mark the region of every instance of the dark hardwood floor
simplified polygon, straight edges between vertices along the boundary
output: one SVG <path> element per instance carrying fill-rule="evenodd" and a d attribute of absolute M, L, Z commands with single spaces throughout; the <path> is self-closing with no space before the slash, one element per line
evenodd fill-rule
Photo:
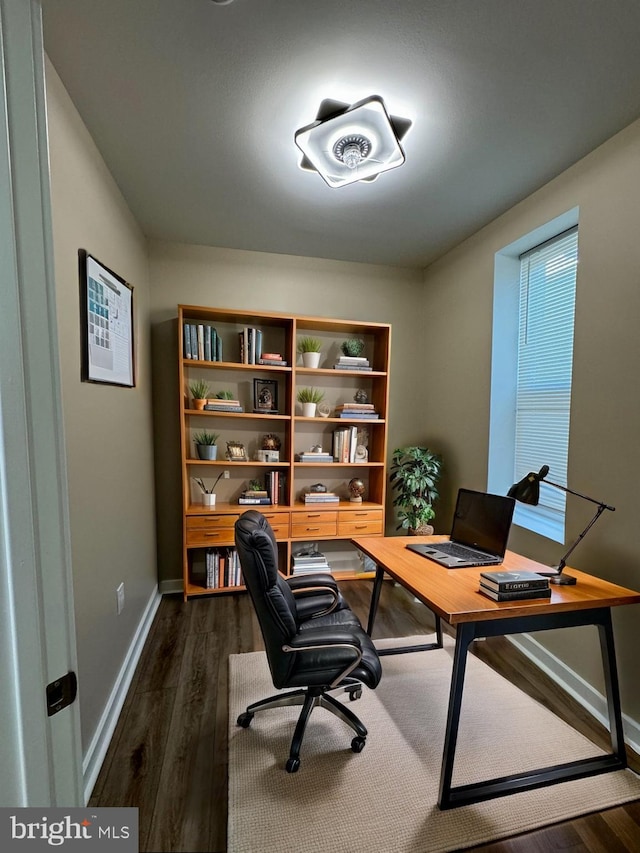
<path fill-rule="evenodd" d="M 262 640 L 248 596 L 244 593 L 191 600 L 185 604 L 180 596 L 165 596 L 159 608 L 90 802 L 94 807 L 135 806 L 139 808 L 141 851 L 176 853 L 187 851 L 222 853 L 226 850 L 227 788 L 227 661 L 229 654 L 263 649 Z M 536 853 L 540 851 L 611 853 L 618 851 L 640 851 L 640 800 L 629 804 L 499 842 L 472 848 L 485 853 Z M 502 638 L 475 643 L 475 654 L 575 726 L 596 743 L 608 748 L 606 731 Z M 431 613 L 399 586 L 389 582 L 383 587 L 374 638 L 407 636 L 433 630 Z M 360 581 L 342 584 L 344 595 L 365 625 L 372 583 Z M 634 754 L 629 755 L 630 766 L 639 773 L 640 759 Z"/>

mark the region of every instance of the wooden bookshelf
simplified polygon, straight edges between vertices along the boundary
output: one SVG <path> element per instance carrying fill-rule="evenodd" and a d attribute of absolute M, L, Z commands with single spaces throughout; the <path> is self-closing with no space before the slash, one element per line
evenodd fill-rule
<path fill-rule="evenodd" d="M 243 585 L 206 586 L 207 549 L 226 549 L 234 546 L 234 521 L 247 509 L 254 508 L 267 516 L 277 537 L 280 569 L 285 576 L 291 573 L 292 554 L 306 543 L 341 542 L 348 551 L 352 535 L 384 535 L 391 326 L 387 324 L 178 305 L 181 458 L 183 501 L 183 598 L 242 590 Z M 210 385 L 210 399 L 227 390 L 240 402 L 243 412 L 201 411 L 194 408 L 188 386 L 199 378 Z M 276 505 L 239 505 L 238 498 L 251 480 L 264 481 L 275 470 L 282 485 Z M 298 455 L 318 445 L 326 452 L 333 452 L 334 431 L 343 427 L 351 428 L 348 461 L 320 462 L 299 462 Z M 363 339 L 370 370 L 335 369 L 342 341 L 351 338 Z M 329 416 L 303 417 L 296 397 L 299 387 L 320 388 L 330 409 Z M 335 406 L 352 402 L 358 390 L 363 390 L 379 416 L 375 419 L 336 416 Z M 309 335 L 322 341 L 322 357 L 319 368 L 307 368 L 298 363 L 297 339 Z M 277 412 L 254 412 L 254 379 L 277 388 Z M 192 437 L 204 430 L 220 434 L 216 461 L 199 460 Z M 306 505 L 301 495 L 317 482 L 339 495 L 339 503 Z M 203 479 L 208 488 L 225 469 L 230 478 L 217 481 L 215 507 L 204 507 L 195 478 Z M 280 442 L 278 462 L 267 462 L 255 458 L 266 433 Z M 282 354 L 283 365 L 249 363 L 242 358 L 248 344 L 253 348 L 244 358 L 254 358 L 256 343 L 264 353 Z M 350 501 L 348 483 L 353 478 L 362 479 L 365 489 L 362 503 Z M 247 457 L 242 461 L 231 461 L 226 455 L 226 441 L 243 444 Z M 340 580 L 371 577 L 361 571 L 355 550 L 352 571 L 339 571 Z M 367 460 L 354 461 L 354 441 L 367 448 Z M 200 336 L 201 349 L 191 347 L 192 331 L 203 326 Z M 211 343 L 205 358 L 203 339 L 208 335 Z M 213 339 L 221 350 L 221 359 L 216 361 Z"/>

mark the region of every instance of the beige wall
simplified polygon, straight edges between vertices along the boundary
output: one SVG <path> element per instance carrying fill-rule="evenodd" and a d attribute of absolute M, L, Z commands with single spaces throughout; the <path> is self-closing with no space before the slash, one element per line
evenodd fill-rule
<path fill-rule="evenodd" d="M 458 485 L 483 488 L 487 477 L 494 254 L 516 239 L 575 206 L 579 205 L 579 245 L 573 387 L 568 483 L 572 488 L 616 506 L 616 513 L 606 513 L 571 558 L 573 565 L 631 588 L 640 588 L 640 553 L 637 542 L 637 480 L 640 469 L 640 395 L 636 389 L 640 352 L 640 285 L 640 122 L 636 122 L 523 202 L 466 241 L 425 272 L 424 312 L 431 331 L 423 349 L 432 371 L 424 390 L 424 419 L 432 436 L 446 448 L 445 498 L 441 514 L 449 517 Z M 624 711 L 640 721 L 640 682 L 637 678 L 638 605 L 614 612 Z M 594 629 L 558 632 L 547 640 L 550 649 L 597 687 L 601 684 Z M 559 545 L 515 527 L 510 545 L 551 565 L 564 550 Z M 592 505 L 571 496 L 568 501 L 567 544 L 575 538 L 593 513 Z M 454 324 L 462 346 L 450 335 Z"/>
<path fill-rule="evenodd" d="M 181 495 L 179 449 L 177 341 L 176 311 L 178 303 L 392 323 L 392 334 L 389 451 L 399 444 L 426 440 L 423 424 L 415 416 L 415 396 L 414 377 L 419 370 L 420 334 L 415 308 L 422 296 L 422 275 L 414 271 L 369 265 L 232 250 L 161 243 L 150 243 L 152 294 L 151 314 L 154 382 L 154 418 L 156 430 L 156 473 L 159 576 L 163 583 L 181 579 Z"/>
<path fill-rule="evenodd" d="M 85 755 L 157 581 L 152 446 L 148 262 L 145 240 L 50 62 L 46 65 L 57 308 L 69 486 L 69 497 L 83 746 Z M 133 389 L 80 382 L 80 352 L 78 250 L 83 247 L 133 285 L 137 360 L 137 387 Z M 116 586 L 125 581 L 126 607 L 119 617 L 116 613 Z"/>

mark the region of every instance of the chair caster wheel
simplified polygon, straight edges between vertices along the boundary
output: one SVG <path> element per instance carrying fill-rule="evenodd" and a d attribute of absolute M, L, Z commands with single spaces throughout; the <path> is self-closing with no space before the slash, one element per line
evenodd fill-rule
<path fill-rule="evenodd" d="M 350 692 L 349 697 L 350 697 L 350 701 L 355 701 L 361 698 L 362 696 L 362 688 L 360 687 Z"/>
<path fill-rule="evenodd" d="M 243 728 L 248 728 L 252 721 L 254 715 L 248 712 L 242 712 L 237 719 L 237 725 Z"/>
<path fill-rule="evenodd" d="M 355 753 L 360 753 L 364 748 L 366 741 L 365 737 L 354 737 L 351 743 L 351 750 Z"/>
<path fill-rule="evenodd" d="M 300 764 L 300 758 L 291 758 L 291 757 L 287 760 L 285 768 L 288 773 L 295 773 L 299 770 Z"/>

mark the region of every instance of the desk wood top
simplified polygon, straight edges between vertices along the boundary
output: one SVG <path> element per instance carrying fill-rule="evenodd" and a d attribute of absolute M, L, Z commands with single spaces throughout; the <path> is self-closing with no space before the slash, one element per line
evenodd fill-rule
<path fill-rule="evenodd" d="M 552 592 L 551 599 L 533 599 L 504 602 L 496 602 L 479 592 L 479 580 L 481 571 L 549 571 L 549 567 L 507 550 L 503 565 L 480 568 L 447 569 L 428 559 L 407 549 L 406 545 L 447 541 L 448 537 L 435 535 L 402 537 L 355 537 L 352 542 L 433 611 L 450 624 L 541 614 L 546 613 L 610 607 L 640 602 L 640 593 L 627 589 L 567 566 L 567 573 L 578 578 L 575 586 L 551 585 Z"/>

